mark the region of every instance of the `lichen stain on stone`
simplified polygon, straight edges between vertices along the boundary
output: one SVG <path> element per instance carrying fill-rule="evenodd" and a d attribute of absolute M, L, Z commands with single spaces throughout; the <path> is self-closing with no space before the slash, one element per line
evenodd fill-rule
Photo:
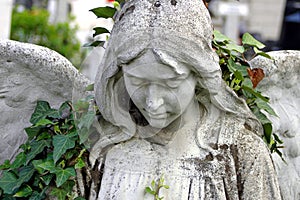
<path fill-rule="evenodd" d="M 171 5 L 176 6 L 177 2 L 176 0 L 171 0 Z"/>

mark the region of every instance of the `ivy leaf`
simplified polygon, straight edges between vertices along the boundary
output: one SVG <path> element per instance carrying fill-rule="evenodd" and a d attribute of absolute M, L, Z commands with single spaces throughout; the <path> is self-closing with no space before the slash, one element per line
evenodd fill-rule
<path fill-rule="evenodd" d="M 75 172 L 74 168 L 65 168 L 67 169 L 62 169 L 58 170 L 55 172 L 56 176 L 56 183 L 57 187 L 59 187 L 67 181 L 70 177 L 74 177 L 76 176 L 76 172 Z"/>
<path fill-rule="evenodd" d="M 56 124 L 51 121 L 52 120 L 45 119 L 41 119 L 32 127 L 45 126 L 49 125 L 53 125 Z"/>
<path fill-rule="evenodd" d="M 60 158 L 67 150 L 75 147 L 75 142 L 73 137 L 74 136 L 69 134 L 67 135 L 59 135 L 53 136 L 53 147 L 54 145 L 53 158 L 55 164 Z"/>
<path fill-rule="evenodd" d="M 17 184 L 18 183 L 16 175 L 11 172 L 5 171 L 4 171 L 2 176 L 0 180 L 0 187 L 3 191 L 4 193 L 9 194 L 13 194 L 15 187 Z"/>
<path fill-rule="evenodd" d="M 48 174 L 40 177 L 43 182 L 47 185 L 49 185 L 54 176 L 54 174 Z"/>
<path fill-rule="evenodd" d="M 62 188 L 69 193 L 72 192 L 73 189 L 75 185 L 75 182 L 73 180 L 69 180 L 65 182 L 61 187 Z"/>
<path fill-rule="evenodd" d="M 92 12 L 99 18 L 112 18 L 117 10 L 114 8 L 106 6 L 107 7 L 100 7 L 89 10 Z"/>
<path fill-rule="evenodd" d="M 30 180 L 33 175 L 35 171 L 33 165 L 29 165 L 29 166 L 22 167 L 20 171 L 19 176 L 18 182 L 19 186 L 18 187 L 23 183 L 24 183 Z"/>
<path fill-rule="evenodd" d="M 73 200 L 87 200 L 85 198 L 81 197 L 77 197 Z"/>
<path fill-rule="evenodd" d="M 50 173 L 54 173 L 58 170 L 60 169 L 56 167 L 53 160 L 48 160 L 41 163 L 39 163 L 35 166 L 41 168 L 45 170 L 50 171 Z"/>
<path fill-rule="evenodd" d="M 26 197 L 30 195 L 31 193 L 32 195 L 32 191 L 33 191 L 31 187 L 28 185 L 24 185 L 26 186 L 21 187 L 18 192 L 14 195 L 12 196 L 17 197 Z"/>
<path fill-rule="evenodd" d="M 268 103 L 269 102 L 264 101 L 260 99 L 256 99 L 255 102 L 258 107 L 259 108 L 264 110 L 270 114 L 278 117 L 278 116 L 272 108 Z"/>
<path fill-rule="evenodd" d="M 5 160 L 3 164 L 0 165 L 0 170 L 2 170 L 7 169 L 11 167 L 10 161 L 9 160 Z"/>
<path fill-rule="evenodd" d="M 81 159 L 83 158 L 79 158 L 76 163 L 75 165 L 75 169 L 80 169 L 84 167 L 85 167 L 85 162 Z"/>
<path fill-rule="evenodd" d="M 97 27 L 92 29 L 96 32 L 93 34 L 93 38 L 94 37 L 98 35 L 106 33 L 110 33 L 110 31 L 109 31 L 105 28 L 101 27 Z"/>
<path fill-rule="evenodd" d="M 105 43 L 105 41 L 92 41 L 94 42 L 87 43 L 82 46 L 85 47 L 99 47 L 97 46 L 103 47 Z"/>
<path fill-rule="evenodd" d="M 79 130 L 80 129 L 84 127 L 86 127 L 88 129 L 90 128 L 94 120 L 95 115 L 94 111 L 89 111 L 81 118 L 80 119 L 78 126 Z"/>
<path fill-rule="evenodd" d="M 254 38 L 251 34 L 247 33 L 245 33 L 242 37 L 242 43 L 243 45 L 247 45 L 251 46 L 256 47 L 259 49 L 261 49 L 265 47 L 265 45 Z"/>
<path fill-rule="evenodd" d="M 272 124 L 270 123 L 265 123 L 267 124 L 263 124 L 264 132 L 264 136 L 268 144 L 271 142 L 272 138 Z"/>
<path fill-rule="evenodd" d="M 58 118 L 59 116 L 57 110 L 51 108 L 48 102 L 44 101 L 39 101 L 38 100 L 37 105 L 34 111 L 34 112 L 31 117 L 30 122 L 33 124 L 35 124 L 40 120 L 47 117 L 48 116 L 54 118 Z"/>
<path fill-rule="evenodd" d="M 20 167 L 26 163 L 26 156 L 24 152 L 22 152 L 18 154 L 15 159 L 10 168 L 12 169 L 16 169 Z"/>
<path fill-rule="evenodd" d="M 41 127 L 34 127 L 33 126 L 25 128 L 25 131 L 28 137 L 28 139 L 29 141 L 33 139 L 33 138 L 37 136 L 41 129 Z"/>
<path fill-rule="evenodd" d="M 240 53 L 244 53 L 245 49 L 243 46 L 239 46 L 239 45 L 232 43 L 230 43 L 226 45 L 227 46 L 225 47 L 231 51 L 235 51 Z"/>
<path fill-rule="evenodd" d="M 40 153 L 44 150 L 45 147 L 49 147 L 50 146 L 50 142 L 47 140 L 41 140 L 39 141 L 33 141 L 31 144 L 31 150 L 27 155 L 27 159 L 26 164 L 27 164 Z"/>
<path fill-rule="evenodd" d="M 271 123 L 269 124 L 273 123 L 265 116 L 267 115 L 265 115 L 261 112 L 260 111 L 257 107 L 255 108 L 253 108 L 251 109 L 253 113 L 259 120 L 263 125 L 266 124 Z"/>
<path fill-rule="evenodd" d="M 268 54 L 260 50 L 256 47 L 253 48 L 253 49 L 256 54 L 267 58 L 270 59 L 272 59 L 272 57 Z"/>
<path fill-rule="evenodd" d="M 41 200 L 45 199 L 45 189 L 47 189 L 47 187 L 42 191 L 44 192 L 39 193 L 41 192 L 34 191 L 29 199 L 30 200 Z"/>
<path fill-rule="evenodd" d="M 67 192 L 65 190 L 56 188 L 53 188 L 50 194 L 51 196 L 55 196 L 58 200 L 65 200 L 67 195 Z"/>
<path fill-rule="evenodd" d="M 220 31 L 215 30 L 213 31 L 214 39 L 216 42 L 227 42 L 231 41 L 231 39 L 221 33 Z"/>

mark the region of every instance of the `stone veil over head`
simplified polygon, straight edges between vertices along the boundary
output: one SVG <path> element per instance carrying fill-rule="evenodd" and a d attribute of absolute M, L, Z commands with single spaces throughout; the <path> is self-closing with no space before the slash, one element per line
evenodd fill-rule
<path fill-rule="evenodd" d="M 227 88 L 222 80 L 218 57 L 211 46 L 213 29 L 208 11 L 204 4 L 199 0 L 128 0 L 125 4 L 117 16 L 103 60 L 98 70 L 95 85 L 96 100 L 102 115 L 104 119 L 119 128 L 121 132 L 106 133 L 104 137 L 98 141 L 96 147 L 101 149 L 110 144 L 127 140 L 134 136 L 136 132 L 136 125 L 133 121 L 129 111 L 131 105 L 129 96 L 124 85 L 122 66 L 128 65 L 141 56 L 150 51 L 154 54 L 158 62 L 175 67 L 179 71 L 181 66 L 185 66 L 191 70 L 197 77 L 197 84 L 195 96 L 201 105 L 204 106 L 207 112 L 208 123 L 213 124 L 216 120 L 217 116 L 212 116 L 212 110 L 219 109 L 223 111 L 242 116 L 251 129 L 258 134 L 261 134 L 261 127 L 244 102 L 235 95 L 234 92 Z M 151 70 L 151 64 L 148 69 Z"/>

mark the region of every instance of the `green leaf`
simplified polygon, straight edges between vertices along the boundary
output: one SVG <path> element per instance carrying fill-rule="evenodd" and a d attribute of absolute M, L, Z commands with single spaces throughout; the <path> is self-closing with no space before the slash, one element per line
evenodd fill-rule
<path fill-rule="evenodd" d="M 48 117 L 57 118 L 59 117 L 59 113 L 55 109 L 51 109 L 51 108 L 48 102 L 44 101 L 39 101 L 38 100 L 37 105 L 34 111 L 34 112 L 31 117 L 30 121 L 32 124 L 36 124 L 39 120 L 46 118 L 48 115 Z"/>
<path fill-rule="evenodd" d="M 268 54 L 262 51 L 255 47 L 253 48 L 255 53 L 258 55 L 265 57 L 269 59 L 272 59 L 272 57 Z"/>
<path fill-rule="evenodd" d="M 239 46 L 239 45 L 232 43 L 230 43 L 226 45 L 226 49 L 227 48 L 231 51 L 235 51 L 240 53 L 244 53 L 245 50 L 243 46 Z"/>
<path fill-rule="evenodd" d="M 273 133 L 273 134 L 275 141 L 279 143 L 279 144 L 283 144 L 283 142 L 279 137 L 277 134 Z"/>
<path fill-rule="evenodd" d="M 36 139 L 36 141 L 45 140 L 51 139 L 52 135 L 51 134 L 47 132 L 44 132 L 40 134 Z"/>
<path fill-rule="evenodd" d="M 22 167 L 20 170 L 18 182 L 19 186 L 20 185 L 23 183 L 28 182 L 32 177 L 35 171 L 34 167 L 32 166 L 34 165 L 30 165 L 28 166 Z"/>
<path fill-rule="evenodd" d="M 53 144 L 54 148 L 53 155 L 54 163 L 56 163 L 67 150 L 75 147 L 75 141 L 72 135 L 55 135 L 57 136 L 53 136 Z"/>
<path fill-rule="evenodd" d="M 170 187 L 167 185 L 163 185 L 163 186 L 165 189 L 169 189 Z"/>
<path fill-rule="evenodd" d="M 28 137 L 28 141 L 32 140 L 33 138 L 37 136 L 41 129 L 41 127 L 34 127 L 33 126 L 25 128 L 25 132 L 27 133 Z"/>
<path fill-rule="evenodd" d="M 257 91 L 250 87 L 246 86 L 242 84 L 242 89 L 252 94 L 258 98 L 262 99 L 262 100 L 267 102 L 269 101 L 268 98 L 267 98 L 262 95 L 261 94 L 261 93 Z M 243 84 L 245 82 L 244 80 Z"/>
<path fill-rule="evenodd" d="M 60 169 L 56 167 L 53 160 L 49 160 L 45 161 L 41 162 L 43 163 L 39 163 L 35 166 L 41 168 L 45 170 L 50 171 L 50 173 L 54 173 L 58 170 Z"/>
<path fill-rule="evenodd" d="M 49 174 L 45 175 L 40 177 L 40 179 L 46 184 L 44 185 L 49 185 L 54 176 L 54 174 Z"/>
<path fill-rule="evenodd" d="M 97 46 L 103 47 L 105 43 L 105 41 L 92 41 L 94 42 L 87 43 L 82 46 L 85 47 L 99 47 Z"/>
<path fill-rule="evenodd" d="M 214 40 L 218 42 L 227 42 L 231 41 L 231 39 L 224 35 L 220 32 L 218 30 L 214 30 L 213 32 L 214 36 Z"/>
<path fill-rule="evenodd" d="M 41 140 L 39 141 L 33 141 L 31 144 L 31 150 L 27 155 L 27 159 L 26 164 L 27 164 L 40 153 L 44 150 L 45 147 L 49 147 L 50 146 L 50 142 L 46 140 Z"/>
<path fill-rule="evenodd" d="M 269 104 L 268 102 L 264 101 L 261 99 L 256 99 L 255 102 L 256 104 L 259 108 L 264 110 L 270 114 L 276 116 L 278 116 Z"/>
<path fill-rule="evenodd" d="M 25 197 L 29 196 L 32 192 L 33 191 L 31 187 L 28 185 L 24 185 L 26 186 L 21 187 L 17 193 L 13 195 L 15 196 L 13 197 Z"/>
<path fill-rule="evenodd" d="M 56 124 L 51 121 L 47 119 L 41 119 L 32 127 L 44 126 L 49 125 L 53 125 Z"/>
<path fill-rule="evenodd" d="M 78 134 L 80 139 L 80 144 L 86 143 L 85 144 L 85 145 L 89 145 L 87 142 L 90 134 L 88 129 L 85 127 L 82 128 L 78 130 Z"/>
<path fill-rule="evenodd" d="M 99 18 L 112 18 L 117 10 L 114 8 L 106 6 L 107 7 L 100 7 L 89 10 L 92 12 Z"/>
<path fill-rule="evenodd" d="M 87 127 L 85 128 L 89 129 L 94 121 L 95 115 L 94 111 L 89 111 L 81 118 L 80 119 L 78 126 L 79 130 L 80 129 L 84 127 Z"/>
<path fill-rule="evenodd" d="M 236 65 L 233 59 L 231 58 L 229 58 L 228 61 L 228 65 L 227 65 L 230 72 L 234 73 L 235 70 L 236 72 Z"/>
<path fill-rule="evenodd" d="M 76 163 L 75 165 L 75 169 L 80 169 L 84 167 L 85 167 L 85 162 L 81 159 L 83 158 L 79 158 Z"/>
<path fill-rule="evenodd" d="M 151 187 L 146 187 L 145 190 L 145 192 L 150 194 L 155 195 L 157 193 L 150 188 Z"/>
<path fill-rule="evenodd" d="M 26 156 L 24 152 L 22 152 L 18 154 L 15 159 L 10 168 L 12 169 L 16 169 L 22 166 L 23 165 L 25 165 L 26 161 Z"/>
<path fill-rule="evenodd" d="M 81 197 L 77 197 L 73 200 L 87 200 L 85 198 Z"/>
<path fill-rule="evenodd" d="M 253 108 L 251 109 L 253 113 L 259 120 L 262 124 L 264 124 L 273 123 L 261 112 L 260 112 L 259 108 L 255 107 L 257 108 Z"/>
<path fill-rule="evenodd" d="M 14 190 L 16 189 L 15 187 L 18 183 L 17 177 L 12 172 L 4 171 L 2 176 L 0 180 L 0 188 L 5 192 L 3 193 L 9 194 L 13 194 Z"/>
<path fill-rule="evenodd" d="M 65 200 L 67 196 L 67 192 L 65 190 L 56 188 L 55 189 L 54 187 L 50 193 L 51 196 L 55 196 L 58 200 Z"/>
<path fill-rule="evenodd" d="M 63 189 L 68 193 L 71 193 L 75 185 L 75 182 L 73 180 L 69 180 L 65 182 L 61 187 Z"/>
<path fill-rule="evenodd" d="M 247 45 L 251 46 L 256 47 L 259 49 L 261 49 L 265 47 L 265 45 L 254 38 L 251 34 L 247 33 L 245 33 L 242 37 L 242 43 L 243 45 Z"/>
<path fill-rule="evenodd" d="M 98 35 L 106 33 L 111 33 L 105 28 L 101 27 L 97 27 L 93 29 L 95 32 L 93 35 L 93 37 L 94 37 Z"/>
<path fill-rule="evenodd" d="M 0 170 L 2 170 L 7 169 L 11 167 L 10 161 L 9 160 L 5 160 L 3 164 L 0 165 Z"/>
<path fill-rule="evenodd" d="M 156 184 L 154 180 L 152 180 L 151 185 L 152 188 L 154 189 L 156 185 Z"/>
<path fill-rule="evenodd" d="M 70 177 L 74 177 L 76 176 L 76 172 L 75 172 L 74 168 L 68 168 L 64 169 L 61 169 L 55 172 L 56 176 L 56 183 L 57 187 L 59 187 L 67 181 Z"/>
<path fill-rule="evenodd" d="M 264 132 L 264 136 L 268 144 L 271 142 L 272 138 L 272 124 L 270 123 L 265 123 L 267 124 L 263 124 Z"/>
<path fill-rule="evenodd" d="M 41 191 L 43 192 L 40 192 L 34 191 L 30 198 L 28 199 L 31 200 L 44 200 L 46 196 L 45 194 L 49 187 L 48 186 L 46 187 Z"/>

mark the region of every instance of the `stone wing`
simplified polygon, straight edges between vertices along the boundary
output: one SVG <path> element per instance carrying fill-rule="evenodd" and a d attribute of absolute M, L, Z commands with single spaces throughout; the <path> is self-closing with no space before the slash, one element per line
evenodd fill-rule
<path fill-rule="evenodd" d="M 300 51 L 278 51 L 269 53 L 274 60 L 258 57 L 251 62 L 252 68 L 261 68 L 265 71 L 266 77 L 258 84 L 258 88 L 263 92 L 263 94 L 270 97 L 270 104 L 279 117 L 269 116 L 269 117 L 273 124 L 273 131 L 284 141 L 283 146 L 286 147 L 282 149 L 283 157 L 287 163 L 284 163 L 277 154 L 273 154 L 273 157 L 278 175 L 279 183 L 283 199 L 289 200 L 290 199 L 299 199 L 300 195 L 300 84 L 299 80 L 300 74 Z"/>
<path fill-rule="evenodd" d="M 72 100 L 77 99 L 84 94 L 85 88 L 89 83 L 89 80 L 82 76 L 68 60 L 56 52 L 44 47 L 35 45 L 8 40 L 0 40 L 0 128 L 0 163 L 7 159 L 11 159 L 16 155 L 19 146 L 26 141 L 26 135 L 23 128 L 30 126 L 29 120 L 34 110 L 37 100 L 41 100 L 48 101 L 51 106 L 57 107 L 66 100 Z"/>

